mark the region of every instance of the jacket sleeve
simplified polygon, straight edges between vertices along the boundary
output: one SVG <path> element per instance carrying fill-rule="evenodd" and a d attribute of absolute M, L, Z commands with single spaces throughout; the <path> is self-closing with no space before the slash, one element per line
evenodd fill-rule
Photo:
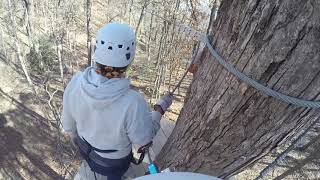
<path fill-rule="evenodd" d="M 64 92 L 63 97 L 63 103 L 62 122 L 62 127 L 64 131 L 72 135 L 74 135 L 76 132 L 76 122 L 74 118 L 72 116 L 71 112 L 70 95 L 73 93 L 70 93 L 71 89 L 72 89 L 76 82 L 77 77 L 79 77 L 80 73 L 78 73 L 73 77 L 67 86 Z"/>
<path fill-rule="evenodd" d="M 63 98 L 63 104 L 62 121 L 62 127 L 65 132 L 73 134 L 76 132 L 76 123 L 72 116 L 69 108 L 70 108 L 68 104 L 67 97 L 68 96 L 66 92 L 65 91 Z"/>
<path fill-rule="evenodd" d="M 160 127 L 161 114 L 159 112 L 155 111 L 150 112 L 150 107 L 144 99 L 140 100 L 135 106 L 134 104 L 134 109 L 130 109 L 127 125 L 127 131 L 130 141 L 134 144 L 140 146 L 146 145 L 148 143 L 152 140 L 158 131 Z"/>

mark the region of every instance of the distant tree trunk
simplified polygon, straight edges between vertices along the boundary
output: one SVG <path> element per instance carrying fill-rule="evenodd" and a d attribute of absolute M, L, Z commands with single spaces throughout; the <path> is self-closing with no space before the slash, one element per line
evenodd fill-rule
<path fill-rule="evenodd" d="M 29 47 L 37 51 L 38 53 L 38 48 L 35 47 L 34 35 L 33 14 L 33 0 L 22 0 L 24 1 L 25 11 L 26 11 L 25 16 L 27 24 L 26 28 L 27 30 L 28 37 L 29 43 Z"/>
<path fill-rule="evenodd" d="M 151 52 L 151 47 L 150 49 L 151 43 L 153 29 L 152 27 L 153 25 L 153 19 L 154 15 L 152 13 L 151 15 L 149 28 L 149 32 L 147 44 L 147 57 L 148 67 L 150 66 Z M 153 9 L 152 12 L 154 12 Z"/>
<path fill-rule="evenodd" d="M 136 34 L 139 34 L 139 30 L 144 14 L 145 8 L 146 8 L 148 4 L 147 5 L 148 1 L 149 0 L 145 0 L 145 1 L 142 7 L 139 18 L 138 23 L 136 27 L 136 31 L 135 29 Z"/>
<path fill-rule="evenodd" d="M 43 30 L 46 35 L 50 29 L 49 23 L 50 24 L 48 21 L 51 21 L 49 20 L 51 15 L 50 12 L 46 12 L 47 4 L 48 4 L 47 1 L 44 1 L 42 7 L 42 14 L 40 14 L 44 17 L 43 19 L 44 23 L 43 21 L 44 25 Z"/>
<path fill-rule="evenodd" d="M 3 58 L 6 59 L 7 59 L 7 51 L 6 46 L 4 41 L 2 41 L 0 42 L 1 46 L 1 52 L 3 52 Z M 1 25 L 0 30 L 0 39 L 4 39 L 4 35 L 3 28 Z"/>
<path fill-rule="evenodd" d="M 220 5 L 220 1 L 218 0 L 214 0 L 212 3 L 211 11 L 210 16 L 208 27 L 207 32 L 208 33 L 210 29 L 211 26 L 212 28 L 212 23 L 216 20 L 218 11 Z"/>
<path fill-rule="evenodd" d="M 198 19 L 196 13 L 197 10 L 193 3 L 193 0 L 189 0 L 191 8 L 190 6 L 191 14 L 191 16 L 193 20 L 195 25 L 197 26 L 199 22 L 198 23 Z"/>
<path fill-rule="evenodd" d="M 62 84 L 64 84 L 64 76 L 63 67 L 62 52 L 62 45 L 60 41 L 58 40 L 56 40 L 56 48 L 58 60 L 59 64 L 60 76 Z"/>
<path fill-rule="evenodd" d="M 86 20 L 87 36 L 87 50 L 88 60 L 87 65 L 90 66 L 91 64 L 91 31 L 90 33 L 91 27 L 91 10 L 92 4 L 91 0 L 87 0 L 86 3 Z"/>
<path fill-rule="evenodd" d="M 133 0 L 130 1 L 129 10 L 129 24 L 131 24 L 131 15 L 133 4 Z"/>
<path fill-rule="evenodd" d="M 21 51 L 20 42 L 17 35 L 17 25 L 14 12 L 13 13 L 14 9 L 11 3 L 11 0 L 7 0 L 8 9 L 10 14 L 10 18 L 12 30 L 12 35 L 14 40 L 13 42 L 15 45 L 16 54 L 21 66 L 27 81 L 29 84 L 29 85 L 33 86 L 33 84 L 28 72 L 27 69 L 26 65 L 24 61 L 24 57 Z"/>
<path fill-rule="evenodd" d="M 174 130 L 163 149 L 157 157 L 157 161 L 161 167 L 173 167 L 179 170 L 193 171 L 218 176 L 224 178 L 237 173 L 252 164 L 273 149 L 293 136 L 311 123 L 310 116 L 314 110 L 293 106 L 267 96 L 242 82 L 227 71 L 215 61 L 207 50 L 205 50 L 199 63 L 199 69 L 195 74 L 182 110 Z M 288 95 L 308 100 L 319 100 L 320 86 L 320 1 L 316 0 L 261 0 L 224 0 L 221 5 L 217 19 L 210 29 L 209 33 L 214 41 L 212 43 L 222 57 L 252 78 L 278 91 Z"/>

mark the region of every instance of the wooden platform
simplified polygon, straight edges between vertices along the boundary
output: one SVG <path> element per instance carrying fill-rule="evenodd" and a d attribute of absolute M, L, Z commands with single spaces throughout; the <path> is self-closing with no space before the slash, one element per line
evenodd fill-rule
<path fill-rule="evenodd" d="M 153 145 L 150 150 L 150 154 L 152 159 L 155 159 L 155 156 L 158 155 L 168 138 L 172 132 L 172 131 L 175 126 L 175 122 L 168 120 L 167 120 L 163 118 L 160 123 L 161 127 L 154 139 L 153 141 Z M 137 166 L 133 164 L 132 163 L 129 169 L 125 175 L 126 178 L 124 179 L 132 179 L 136 177 L 143 176 L 147 170 L 147 167 L 149 162 L 147 157 L 145 157 L 144 162 Z M 134 147 L 133 153 L 134 152 L 136 152 L 138 147 Z M 135 158 L 139 158 L 137 154 L 134 154 Z"/>

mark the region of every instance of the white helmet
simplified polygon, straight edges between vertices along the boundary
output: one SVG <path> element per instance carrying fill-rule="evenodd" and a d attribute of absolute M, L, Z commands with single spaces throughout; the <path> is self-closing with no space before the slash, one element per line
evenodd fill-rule
<path fill-rule="evenodd" d="M 124 67 L 129 65 L 133 61 L 135 54 L 136 44 L 136 40 L 135 33 L 131 27 L 127 24 L 113 23 L 108 23 L 99 30 L 96 35 L 96 47 L 94 55 L 96 62 L 107 66 L 118 67 Z"/>

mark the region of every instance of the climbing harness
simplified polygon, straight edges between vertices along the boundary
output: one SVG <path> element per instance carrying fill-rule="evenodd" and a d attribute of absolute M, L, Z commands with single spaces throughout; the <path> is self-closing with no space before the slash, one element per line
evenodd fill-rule
<path fill-rule="evenodd" d="M 116 150 L 102 150 L 94 147 L 89 144 L 83 137 L 77 136 L 76 139 L 76 144 L 78 145 L 81 156 L 85 159 L 94 175 L 96 180 L 96 173 L 106 176 L 111 177 L 109 176 L 120 177 L 128 170 L 132 157 L 132 153 L 125 157 L 120 159 L 112 159 L 104 158 L 99 155 L 95 151 L 102 153 L 110 153 L 118 151 Z"/>
<path fill-rule="evenodd" d="M 133 157 L 132 151 L 129 155 L 119 159 L 111 159 L 102 157 L 98 154 L 95 152 L 104 153 L 111 153 L 119 151 L 117 150 L 102 150 L 92 146 L 89 142 L 86 141 L 83 137 L 77 136 L 75 142 L 77 145 L 79 149 L 81 155 L 86 161 L 93 172 L 96 180 L 96 173 L 98 173 L 105 176 L 111 176 L 120 177 L 126 172 L 129 167 L 131 162 L 137 165 L 141 163 L 143 161 L 146 151 L 147 150 L 150 145 L 151 147 L 152 142 L 151 142 L 146 145 L 139 148 L 137 152 L 141 154 L 138 161 L 136 161 Z"/>

